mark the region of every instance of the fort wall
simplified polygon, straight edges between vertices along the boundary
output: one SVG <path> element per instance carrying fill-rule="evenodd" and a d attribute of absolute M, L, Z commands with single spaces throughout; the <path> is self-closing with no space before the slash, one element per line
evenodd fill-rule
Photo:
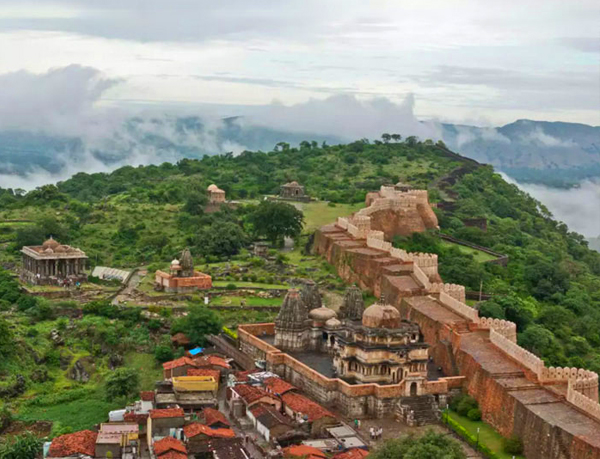
<path fill-rule="evenodd" d="M 527 458 L 534 459 L 600 458 L 600 422 L 598 418 L 598 378 L 595 373 L 577 369 L 547 368 L 539 358 L 516 344 L 516 325 L 511 322 L 477 316 L 479 312 L 464 303 L 464 288 L 433 280 L 418 264 L 433 259 L 395 249 L 385 241 L 386 233 L 382 228 L 356 229 L 354 236 L 343 227 L 353 223 L 340 218 L 335 225 L 327 225 L 316 233 L 314 249 L 336 267 L 341 277 L 379 295 L 384 294 L 387 302 L 398 307 L 403 317 L 419 324 L 425 341 L 431 344 L 431 354 L 448 374 L 454 374 L 453 369 L 463 376 L 466 390 L 478 400 L 484 419 L 506 436 L 517 435 L 523 439 Z M 411 300 L 416 297 L 423 299 L 422 304 L 416 304 Z"/>

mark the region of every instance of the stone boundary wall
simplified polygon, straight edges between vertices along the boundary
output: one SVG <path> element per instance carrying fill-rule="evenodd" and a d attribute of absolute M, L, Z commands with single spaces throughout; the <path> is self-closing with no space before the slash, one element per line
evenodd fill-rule
<path fill-rule="evenodd" d="M 480 323 L 479 322 L 479 316 L 477 310 L 455 299 L 445 292 L 441 291 L 439 295 L 439 300 L 441 304 L 450 309 L 454 312 L 476 324 Z"/>
<path fill-rule="evenodd" d="M 494 329 L 490 329 L 490 341 L 497 347 L 510 357 L 526 367 L 536 375 L 540 375 L 544 366 L 544 364 L 542 360 L 536 356 L 505 337 Z"/>
<path fill-rule="evenodd" d="M 584 395 L 578 391 L 575 387 L 575 383 L 570 380 L 568 384 L 567 395 L 567 401 L 573 405 L 596 419 L 600 422 L 600 405 L 597 400 L 594 400 Z"/>
<path fill-rule="evenodd" d="M 596 402 L 598 402 L 598 392 L 599 380 L 598 375 L 594 372 L 583 369 L 564 367 L 566 368 L 556 367 L 544 367 L 538 376 L 541 382 L 545 383 L 550 382 L 557 382 L 566 381 L 570 384 L 572 384 L 572 388 L 577 391 Z"/>
<path fill-rule="evenodd" d="M 328 378 L 288 354 L 265 342 L 257 336 L 263 333 L 269 335 L 274 333 L 274 323 L 252 324 L 238 326 L 238 341 L 257 349 L 265 353 L 265 360 L 274 367 L 282 365 L 313 382 L 326 391 L 338 392 L 348 397 L 359 397 L 372 396 L 378 399 L 397 398 L 407 395 L 405 381 L 390 385 L 382 385 L 374 383 L 364 384 L 350 384 L 338 378 Z M 465 377 L 461 376 L 441 378 L 435 381 L 426 381 L 423 385 L 422 394 L 447 394 L 449 389 L 462 387 Z"/>
<path fill-rule="evenodd" d="M 515 343 L 517 342 L 517 331 L 516 324 L 512 322 L 500 319 L 489 318 L 483 317 L 479 317 L 479 329 L 485 329 L 494 330 L 506 338 Z"/>

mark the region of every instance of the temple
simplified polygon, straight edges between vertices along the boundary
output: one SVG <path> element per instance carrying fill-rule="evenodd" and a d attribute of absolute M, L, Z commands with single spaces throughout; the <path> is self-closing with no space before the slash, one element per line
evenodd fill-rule
<path fill-rule="evenodd" d="M 281 199 L 301 201 L 310 201 L 310 197 L 305 193 L 305 187 L 301 185 L 296 181 L 293 181 L 280 186 L 280 192 L 279 196 Z"/>
<path fill-rule="evenodd" d="M 226 199 L 226 195 L 225 191 L 219 188 L 216 184 L 211 184 L 207 189 L 209 204 L 216 205 L 220 204 L 225 203 Z"/>
<path fill-rule="evenodd" d="M 210 275 L 195 271 L 192 256 L 188 248 L 181 252 L 180 260 L 174 259 L 171 263 L 169 273 L 157 270 L 155 274 L 155 290 L 164 291 L 172 293 L 183 293 L 212 288 L 212 279 Z"/>
<path fill-rule="evenodd" d="M 82 250 L 66 245 L 61 244 L 51 237 L 40 246 L 24 246 L 21 251 L 23 268 L 20 276 L 23 281 L 37 285 L 57 285 L 65 281 L 78 282 L 82 282 L 87 280 L 87 275 L 85 271 L 87 256 Z"/>

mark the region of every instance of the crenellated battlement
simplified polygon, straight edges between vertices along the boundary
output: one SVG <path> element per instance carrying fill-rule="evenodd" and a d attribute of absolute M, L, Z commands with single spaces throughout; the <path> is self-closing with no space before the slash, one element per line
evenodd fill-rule
<path fill-rule="evenodd" d="M 485 330 L 487 329 L 492 330 L 492 329 L 504 336 L 506 338 L 515 343 L 517 342 L 517 331 L 516 324 L 512 322 L 501 319 L 489 318 L 484 317 L 480 317 L 479 322 L 479 328 Z"/>

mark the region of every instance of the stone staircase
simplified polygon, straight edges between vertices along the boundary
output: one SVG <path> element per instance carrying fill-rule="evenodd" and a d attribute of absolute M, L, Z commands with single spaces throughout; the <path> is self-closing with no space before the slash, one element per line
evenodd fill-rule
<path fill-rule="evenodd" d="M 421 395 L 423 396 L 405 397 L 400 400 L 396 415 L 397 418 L 402 420 L 410 426 L 420 426 L 439 422 L 440 410 L 433 395 Z"/>

